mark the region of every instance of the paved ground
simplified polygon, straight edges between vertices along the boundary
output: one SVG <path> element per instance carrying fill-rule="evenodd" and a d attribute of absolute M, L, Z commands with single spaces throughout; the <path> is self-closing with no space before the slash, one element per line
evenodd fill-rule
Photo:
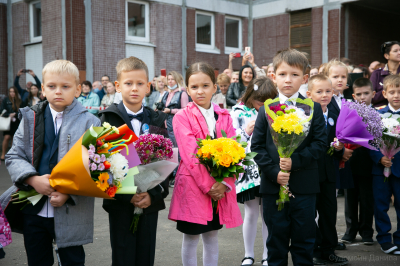
<path fill-rule="evenodd" d="M 168 209 L 160 212 L 158 226 L 156 259 L 155 266 L 165 266 L 182 265 L 180 254 L 182 238 L 182 234 L 175 229 L 175 223 L 167 219 Z M 95 209 L 95 218 L 94 243 L 85 246 L 86 258 L 86 265 L 90 266 L 94 265 L 96 266 L 111 265 L 108 225 L 108 219 L 105 212 L 101 208 L 101 200 L 97 198 Z M 351 265 L 357 266 L 372 265 L 380 265 L 384 266 L 395 265 L 400 265 L 400 256 L 389 256 L 380 251 L 380 246 L 376 243 L 372 246 L 366 246 L 357 242 L 348 246 L 348 250 L 336 252 L 337 254 L 348 258 Z M 231 229 L 221 229 L 219 237 L 219 265 L 224 266 L 239 266 L 244 254 L 244 248 L 242 234 L 242 227 Z M 13 234 L 13 243 L 5 248 L 6 258 L 0 261 L 0 266 L 21 265 L 27 264 L 22 235 L 18 234 Z M 339 237 L 342 236 L 345 230 L 345 225 L 343 212 L 344 198 L 342 197 L 337 199 L 339 208 L 337 225 Z M 255 253 L 256 265 L 260 265 L 262 257 L 261 220 L 259 217 L 258 226 L 258 235 L 256 241 Z M 11 184 L 10 178 L 3 164 L 0 167 L 0 193 L 3 193 Z M 200 241 L 198 249 L 198 265 L 202 265 L 202 246 Z M 396 229 L 395 218 L 395 210 L 391 206 L 390 213 L 392 221 L 392 226 Z M 166 199 L 167 206 L 169 207 L 171 196 Z M 244 206 L 240 205 L 242 213 Z"/>

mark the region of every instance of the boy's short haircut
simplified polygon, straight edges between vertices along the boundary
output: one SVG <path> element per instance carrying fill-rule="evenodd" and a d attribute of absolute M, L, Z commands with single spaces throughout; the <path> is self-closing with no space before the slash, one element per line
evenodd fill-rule
<path fill-rule="evenodd" d="M 90 81 L 85 80 L 85 81 L 82 82 L 82 86 L 83 85 L 89 86 L 90 89 L 92 89 L 92 85 Z"/>
<path fill-rule="evenodd" d="M 332 84 L 331 80 L 325 75 L 322 74 L 318 74 L 313 76 L 309 79 L 308 84 L 308 91 L 312 92 L 313 87 L 316 82 L 327 81 Z"/>
<path fill-rule="evenodd" d="M 348 66 L 346 65 L 342 62 L 337 59 L 333 59 L 326 63 L 326 64 L 324 68 L 324 75 L 325 75 L 329 77 L 331 68 L 335 66 L 337 66 L 344 67 L 346 70 L 346 74 L 348 77 Z"/>
<path fill-rule="evenodd" d="M 298 68 L 302 70 L 303 74 L 305 74 L 306 73 L 309 62 L 306 56 L 301 52 L 295 49 L 291 49 L 289 48 L 278 52 L 273 59 L 274 72 L 275 71 L 276 72 L 279 66 L 284 62 L 289 65 L 289 66 Z"/>
<path fill-rule="evenodd" d="M 230 84 L 231 82 L 230 83 L 231 78 L 227 75 L 224 73 L 220 74 L 219 74 L 217 78 L 217 84 L 226 83 Z"/>
<path fill-rule="evenodd" d="M 77 85 L 79 85 L 79 71 L 75 64 L 67 60 L 55 60 L 50 62 L 45 65 L 42 71 L 42 75 L 43 83 L 45 83 L 45 73 L 63 74 L 67 74 L 71 75 L 75 78 L 76 84 Z"/>
<path fill-rule="evenodd" d="M 372 82 L 367 78 L 361 77 L 363 78 L 359 78 L 354 81 L 353 86 L 353 92 L 354 90 L 354 89 L 368 86 L 371 90 L 372 91 L 374 91 Z"/>
<path fill-rule="evenodd" d="M 146 72 L 147 80 L 148 81 L 149 74 L 147 65 L 140 59 L 132 56 L 131 57 L 122 59 L 118 62 L 116 67 L 117 77 L 118 82 L 120 78 L 122 72 L 127 72 L 135 70 L 143 70 Z"/>
<path fill-rule="evenodd" d="M 389 87 L 393 87 L 398 88 L 400 87 L 400 75 L 388 75 L 383 81 L 383 90 L 386 91 Z"/>

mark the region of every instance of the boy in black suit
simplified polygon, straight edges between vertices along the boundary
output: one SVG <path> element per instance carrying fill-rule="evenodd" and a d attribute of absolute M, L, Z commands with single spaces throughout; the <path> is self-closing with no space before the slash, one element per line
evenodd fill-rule
<path fill-rule="evenodd" d="M 112 251 L 112 266 L 134 265 L 139 266 L 150 266 L 154 265 L 158 211 L 165 209 L 165 204 L 163 199 L 168 195 L 168 181 L 166 180 L 161 185 L 143 193 L 132 195 L 116 195 L 114 200 L 109 200 L 105 199 L 103 202 L 103 208 L 109 213 L 110 239 Z M 122 101 L 118 104 L 114 104 L 99 114 L 102 122 L 107 122 L 114 126 L 118 127 L 125 124 L 138 136 L 147 131 L 150 125 L 158 127 L 164 127 L 164 122 L 166 118 L 166 114 L 154 111 L 150 108 L 142 106 L 142 101 L 145 96 L 150 90 L 150 84 L 148 84 L 148 69 L 145 63 L 140 59 L 133 57 L 129 57 L 119 61 L 116 67 L 117 73 L 116 90 L 122 94 Z M 140 217 L 137 229 L 134 234 L 130 228 L 134 217 L 134 207 L 144 208 L 144 213 Z"/>
<path fill-rule="evenodd" d="M 363 147 L 355 149 L 349 161 L 352 172 L 354 187 L 346 190 L 346 197 L 347 203 L 346 205 L 348 217 L 346 217 L 347 223 L 346 233 L 341 240 L 346 243 L 352 243 L 358 234 L 359 233 L 362 238 L 362 242 L 367 245 L 373 245 L 373 227 L 374 203 L 372 182 L 373 184 L 372 168 L 373 162 L 369 154 L 369 149 Z M 353 85 L 353 96 L 354 100 L 365 104 L 372 107 L 371 102 L 374 97 L 375 93 L 373 86 L 370 80 L 366 78 L 358 78 Z M 360 214 L 358 214 L 358 207 L 360 204 Z"/>
<path fill-rule="evenodd" d="M 260 192 L 263 198 L 264 220 L 270 233 L 267 240 L 268 256 L 268 266 L 288 265 L 288 254 L 290 250 L 294 265 L 313 265 L 313 252 L 316 231 L 315 224 L 315 215 L 316 195 L 319 191 L 318 160 L 326 150 L 327 143 L 326 138 L 325 122 L 320 104 L 314 103 L 314 113 L 311 123 L 308 136 L 294 152 L 290 158 L 280 158 L 272 139 L 264 107 L 261 107 L 255 124 L 252 141 L 252 151 L 259 153 L 254 159 L 262 171 Z M 308 60 L 304 54 L 294 49 L 287 49 L 277 54 L 274 58 L 273 63 L 275 71 L 273 78 L 279 89 L 279 98 L 281 103 L 299 98 L 304 99 L 298 92 L 299 88 L 307 79 L 305 72 L 308 65 Z M 279 197 L 280 186 L 290 184 L 290 190 L 294 196 L 290 198 L 290 202 L 285 204 L 283 210 L 279 211 L 276 201 Z"/>
<path fill-rule="evenodd" d="M 318 219 L 317 236 L 314 252 L 314 265 L 326 265 L 326 263 L 333 263 L 336 265 L 344 265 L 348 263 L 347 259 L 336 256 L 334 251 L 338 242 L 336 227 L 337 202 L 336 199 L 336 180 L 334 158 L 341 159 L 343 154 L 344 144 L 334 145 L 334 150 L 332 156 L 327 153 L 330 148 L 330 143 L 333 142 L 336 134 L 336 122 L 338 117 L 333 113 L 329 112 L 327 106 L 331 101 L 333 94 L 332 84 L 328 77 L 323 75 L 316 75 L 309 79 L 307 96 L 321 105 L 325 121 L 327 136 L 327 145 L 324 153 L 318 161 L 320 188 L 320 193 L 317 194 L 317 203 L 316 207 L 319 217 Z"/>

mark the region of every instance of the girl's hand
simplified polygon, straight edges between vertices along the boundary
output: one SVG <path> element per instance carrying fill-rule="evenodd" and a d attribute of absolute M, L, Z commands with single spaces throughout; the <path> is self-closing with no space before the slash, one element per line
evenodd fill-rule
<path fill-rule="evenodd" d="M 165 113 L 169 113 L 172 111 L 168 108 L 164 108 L 163 112 Z"/>
<path fill-rule="evenodd" d="M 254 131 L 255 121 L 252 121 L 248 123 L 245 130 L 247 134 L 248 135 L 250 136 L 253 132 Z"/>
<path fill-rule="evenodd" d="M 212 187 L 209 192 L 210 193 L 214 195 L 223 195 L 225 192 L 227 188 L 224 184 L 217 182 L 212 186 Z"/>
<path fill-rule="evenodd" d="M 388 157 L 384 156 L 385 157 L 382 157 L 380 161 L 383 166 L 387 167 L 391 167 L 393 163 L 392 162 L 391 160 L 395 158 L 393 156 L 390 160 Z"/>

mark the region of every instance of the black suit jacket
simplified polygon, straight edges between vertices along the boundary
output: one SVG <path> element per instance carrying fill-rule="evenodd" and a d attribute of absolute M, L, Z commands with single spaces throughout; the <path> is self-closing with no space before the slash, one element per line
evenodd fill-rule
<path fill-rule="evenodd" d="M 333 155 L 330 155 L 327 153 L 330 148 L 330 143 L 333 142 L 336 135 L 336 124 L 338 116 L 328 110 L 328 121 L 326 129 L 327 135 L 327 145 L 325 150 L 323 154 L 318 161 L 319 177 L 319 181 L 322 182 L 326 181 L 336 183 L 336 171 L 334 161 L 334 159 L 341 160 L 344 150 L 338 151 L 334 150 Z M 332 126 L 329 122 L 330 117 L 334 123 Z"/>
<path fill-rule="evenodd" d="M 340 109 L 341 110 L 336 101 L 334 97 L 332 97 L 331 101 L 328 105 L 329 114 L 330 113 L 336 115 L 336 117 L 338 117 L 340 113 Z"/>
<path fill-rule="evenodd" d="M 127 124 L 129 128 L 133 131 L 132 125 L 122 101 L 118 104 L 112 104 L 109 108 L 99 113 L 100 118 L 102 123 L 107 122 L 114 126 L 118 127 Z M 146 192 L 148 192 L 151 198 L 151 205 L 147 208 L 143 210 L 145 214 L 165 209 L 165 204 L 163 199 L 169 194 L 168 178 L 160 185 L 163 187 L 157 186 Z M 130 202 L 133 196 L 131 195 L 115 194 L 115 200 L 109 200 L 107 199 L 103 200 L 103 207 L 106 211 L 110 211 L 111 209 L 134 210 L 134 206 Z M 146 124 L 158 127 L 165 128 L 164 123 L 167 115 L 161 112 L 156 112 L 145 106 L 143 110 L 144 114 L 142 124 Z M 140 133 L 142 135 L 142 128 Z"/>
<path fill-rule="evenodd" d="M 309 134 L 299 147 L 295 150 L 291 157 L 292 161 L 292 171 L 291 169 L 289 184 L 291 192 L 301 194 L 313 194 L 319 192 L 319 185 L 318 160 L 326 150 L 327 140 L 325 126 L 325 122 L 320 104 L 315 103 L 314 108 L 314 113 L 310 128 Z M 252 139 L 251 148 L 253 152 L 259 153 L 254 159 L 260 168 L 261 172 L 261 182 L 260 193 L 265 194 L 279 194 L 280 185 L 277 182 L 277 177 L 280 170 L 279 163 L 280 161 L 276 146 L 274 144 L 271 135 L 268 121 L 266 115 L 264 106 L 259 109 L 259 113 L 256 121 Z"/>

